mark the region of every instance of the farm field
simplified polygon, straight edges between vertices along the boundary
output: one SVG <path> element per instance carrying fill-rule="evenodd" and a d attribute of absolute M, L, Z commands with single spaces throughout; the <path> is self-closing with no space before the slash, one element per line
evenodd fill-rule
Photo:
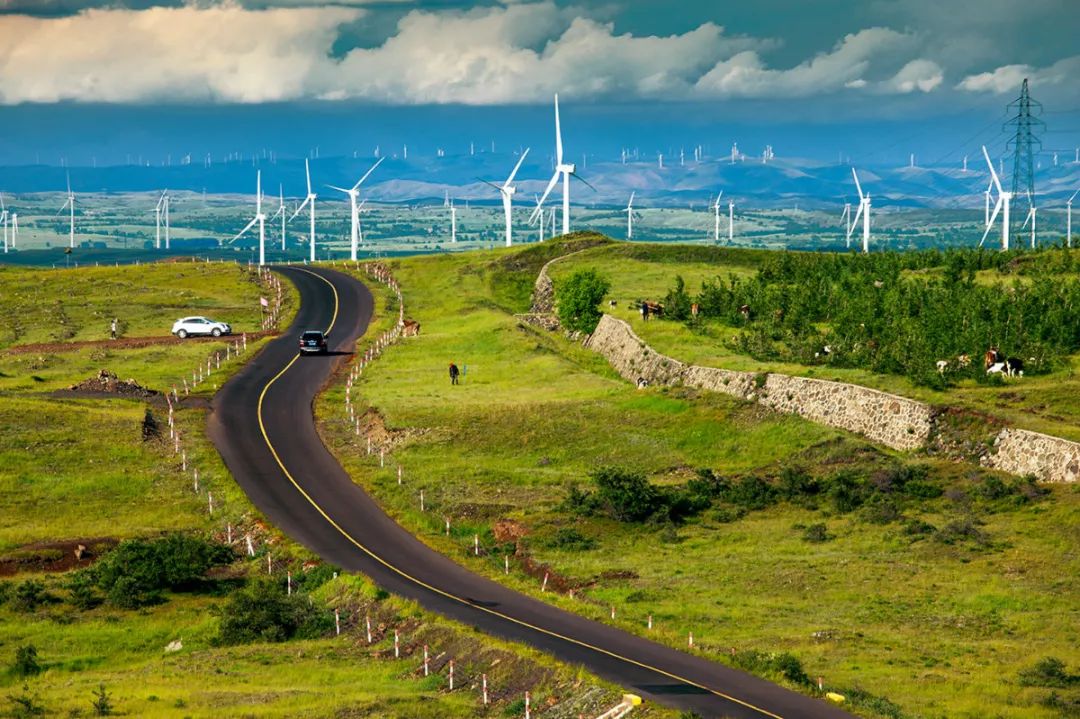
<path fill-rule="evenodd" d="M 526 649 L 491 640 L 385 594 L 360 576 L 340 575 L 266 524 L 233 481 L 204 433 L 208 403 L 218 385 L 261 347 L 259 297 L 269 294 L 252 271 L 232 264 L 173 262 L 129 268 L 0 269 L 0 295 L 10 299 L 22 322 L 5 327 L 0 346 L 0 716 L 93 716 L 103 687 L 111 714 L 154 717 L 305 716 L 470 717 L 514 709 L 528 690 L 557 717 L 601 710 L 617 701 L 618 689 Z M 192 556 L 221 547 L 232 534 L 233 548 L 206 573 L 160 591 L 142 591 L 139 564 L 122 565 L 136 585 L 108 583 L 108 559 L 128 545 L 132 563 L 146 547 L 190 537 Z M 307 617 L 294 633 L 260 635 L 289 641 L 240 640 L 225 633 L 231 617 L 246 610 L 240 599 L 284 601 L 290 581 L 294 594 L 278 609 Z M 175 416 L 184 454 L 179 455 L 168 436 L 166 401 L 141 389 L 164 391 L 191 379 L 190 371 L 240 337 L 248 332 L 248 350 L 238 358 L 232 354 L 186 397 L 181 388 Z M 220 340 L 163 341 L 175 317 L 198 312 L 231 322 L 238 335 Z M 68 391 L 69 386 L 96 377 L 103 369 L 140 387 L 108 393 L 96 388 Z M 476 687 L 481 672 L 489 673 L 493 705 L 485 713 Z M 446 691 L 446 660 L 458 654 L 458 691 Z M 433 675 L 424 679 L 418 657 L 424 643 L 433 647 Z M 297 307 L 295 292 L 283 286 L 283 324 Z M 108 340 L 110 317 L 121 318 L 121 339 Z M 402 658 L 393 658 L 393 630 L 401 632 Z M 243 557 L 245 536 L 252 536 L 255 557 Z M 335 637 L 334 608 L 339 610 L 343 635 Z M 372 644 L 365 638 L 365 616 L 373 622 Z M 667 712 L 652 706 L 644 716 L 665 717 Z"/>
<path fill-rule="evenodd" d="M 465 565 L 561 606 L 685 648 L 693 632 L 694 650 L 805 690 L 821 676 L 825 687 L 849 696 L 848 707 L 866 717 L 1060 717 L 1077 697 L 1031 669 L 1045 658 L 1058 658 L 1073 672 L 1078 663 L 1076 538 L 1079 494 L 1073 486 L 1043 487 L 967 465 L 880 450 L 857 438 L 724 397 L 680 389 L 637 389 L 618 378 L 602 359 L 562 336 L 521 324 L 512 314 L 527 311 L 532 283 L 545 260 L 582 247 L 572 239 L 523 249 L 388 261 L 403 289 L 407 316 L 420 322 L 422 333 L 391 348 L 363 374 L 352 396 L 361 400 L 363 436 L 357 438 L 343 413 L 344 388 L 332 386 L 316 406 L 324 437 L 350 471 L 403 525 Z M 677 266 L 690 286 L 718 271 L 709 256 L 673 247 L 681 263 L 637 258 L 637 246 L 603 245 L 552 266 L 556 282 L 574 267 L 594 267 L 611 278 L 617 313 L 627 313 L 627 300 L 666 294 Z M 642 335 L 680 360 L 697 337 L 676 323 L 651 322 Z M 743 276 L 753 274 L 756 258 L 737 255 L 727 263 Z M 649 499 L 645 507 L 620 504 L 619 486 Z M 385 468 L 366 449 L 367 436 L 394 458 Z M 464 369 L 463 385 L 452 388 L 445 372 L 450 361 Z M 382 294 L 385 317 L 397 314 L 389 294 Z M 393 466 L 403 466 L 400 486 Z"/>

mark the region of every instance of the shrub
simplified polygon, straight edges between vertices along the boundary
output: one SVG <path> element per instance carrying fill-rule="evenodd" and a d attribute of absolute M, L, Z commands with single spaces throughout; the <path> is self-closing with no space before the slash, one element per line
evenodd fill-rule
<path fill-rule="evenodd" d="M 767 653 L 754 650 L 737 652 L 734 656 L 735 662 L 739 667 L 756 674 L 778 674 L 794 684 L 810 685 L 811 681 L 798 658 L 788 652 L 776 653 Z"/>
<path fill-rule="evenodd" d="M 730 487 L 730 482 L 724 478 L 717 476 L 710 468 L 699 468 L 696 472 L 696 476 L 687 482 L 687 491 L 697 495 L 711 499 L 721 497 Z"/>
<path fill-rule="evenodd" d="M 685 282 L 681 276 L 677 275 L 675 279 L 675 287 L 667 293 L 663 301 L 664 309 L 664 317 L 679 321 L 687 320 L 691 315 L 691 309 L 692 301 L 689 294 L 685 291 Z"/>
<path fill-rule="evenodd" d="M 937 530 L 933 525 L 917 518 L 912 518 L 903 527 L 903 534 L 914 537 L 921 537 L 934 534 Z"/>
<path fill-rule="evenodd" d="M 600 508 L 595 494 L 583 491 L 575 485 L 571 485 L 567 491 L 567 495 L 560 507 L 564 510 L 584 516 L 588 516 L 594 514 Z"/>
<path fill-rule="evenodd" d="M 16 585 L 11 600 L 12 608 L 17 611 L 28 612 L 36 610 L 39 606 L 50 599 L 44 584 L 40 581 L 35 579 L 27 579 Z"/>
<path fill-rule="evenodd" d="M 989 543 L 989 536 L 978 527 L 983 523 L 973 517 L 968 516 L 948 523 L 936 532 L 935 537 L 939 542 L 946 544 L 957 544 L 967 540 L 979 545 L 985 545 Z"/>
<path fill-rule="evenodd" d="M 787 466 L 782 469 L 779 478 L 779 491 L 785 499 L 792 500 L 804 495 L 814 495 L 820 490 L 819 484 L 804 468 L 796 466 Z"/>
<path fill-rule="evenodd" d="M 744 477 L 738 482 L 734 484 L 726 494 L 725 499 L 730 502 L 750 510 L 758 510 L 766 508 L 776 500 L 776 490 L 762 478 L 755 475 L 749 475 Z"/>
<path fill-rule="evenodd" d="M 654 486 L 650 484 L 643 474 L 612 467 L 605 467 L 594 471 L 591 476 L 597 487 L 597 496 L 600 503 L 610 515 L 621 521 L 640 522 L 652 515 L 658 507 L 659 494 Z"/>
<path fill-rule="evenodd" d="M 601 317 L 600 305 L 610 288 L 610 282 L 592 269 L 582 269 L 575 272 L 556 286 L 557 310 L 559 320 L 565 329 L 587 333 L 593 333 Z"/>
<path fill-rule="evenodd" d="M 564 527 L 557 530 L 554 534 L 543 541 L 543 546 L 554 549 L 560 549 L 566 551 L 585 551 L 593 549 L 597 546 L 596 540 L 583 534 L 575 528 L 571 527 Z"/>
<path fill-rule="evenodd" d="M 856 474 L 850 471 L 843 470 L 833 475 L 829 483 L 828 496 L 837 512 L 844 513 L 854 511 L 864 502 L 865 494 L 864 487 Z"/>
<path fill-rule="evenodd" d="M 811 543 L 822 543 L 828 541 L 834 537 L 828 534 L 826 525 L 823 523 L 816 523 L 805 528 L 802 538 L 805 541 Z"/>
<path fill-rule="evenodd" d="M 132 539 L 122 542 L 105 556 L 94 568 L 98 586 L 104 590 L 110 603 L 123 608 L 135 608 L 160 601 L 162 591 L 166 589 L 176 590 L 190 588 L 203 581 L 205 574 L 211 567 L 229 563 L 234 557 L 231 548 L 201 538 L 176 533 L 157 540 Z"/>
<path fill-rule="evenodd" d="M 1035 686 L 1059 688 L 1065 688 L 1080 681 L 1080 675 L 1073 675 L 1068 672 L 1063 661 L 1054 657 L 1044 657 L 1031 667 L 1020 672 L 1019 677 L 1021 686 Z"/>
<path fill-rule="evenodd" d="M 313 638 L 327 632 L 333 621 L 325 611 L 317 607 L 306 594 L 286 595 L 274 582 L 260 579 L 247 588 L 234 593 L 225 607 L 218 610 L 221 620 L 217 643 L 227 645 L 241 644 L 261 641 L 270 642 L 280 642 L 295 638 Z"/>
<path fill-rule="evenodd" d="M 72 605 L 81 610 L 89 610 L 99 605 L 102 599 L 96 590 L 96 585 L 90 571 L 79 571 L 72 574 L 67 581 L 66 586 L 70 594 L 70 601 Z"/>
<path fill-rule="evenodd" d="M 35 675 L 41 672 L 41 667 L 38 661 L 38 653 L 36 647 L 32 644 L 26 644 L 16 648 L 14 660 L 11 666 L 11 672 L 15 677 L 24 678 Z"/>
<path fill-rule="evenodd" d="M 95 716 L 109 716 L 113 714 L 113 706 L 111 700 L 111 696 L 107 691 L 103 682 L 93 694 L 92 708 Z"/>
<path fill-rule="evenodd" d="M 45 716 L 46 712 L 45 707 L 41 704 L 38 696 L 30 693 L 29 686 L 24 684 L 22 688 L 22 694 L 18 695 L 10 694 L 7 697 L 10 707 L 7 716 L 13 719 L 31 719 L 35 717 Z"/>

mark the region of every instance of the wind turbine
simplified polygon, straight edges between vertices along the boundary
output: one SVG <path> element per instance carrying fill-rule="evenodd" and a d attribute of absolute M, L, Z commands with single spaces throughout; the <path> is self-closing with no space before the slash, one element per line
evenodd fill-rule
<path fill-rule="evenodd" d="M 58 215 L 64 211 L 64 209 L 69 209 L 69 248 L 74 249 L 74 213 L 75 197 L 71 189 L 70 178 L 68 174 L 67 183 L 67 197 L 65 203 L 60 209 L 57 214 Z"/>
<path fill-rule="evenodd" d="M 633 230 L 633 201 L 635 194 L 634 190 L 632 192 L 625 210 L 627 214 L 627 233 L 626 237 L 629 241 L 633 236 L 632 232 Z"/>
<path fill-rule="evenodd" d="M 869 245 L 871 221 L 871 199 L 869 195 L 864 195 L 854 166 L 852 172 L 854 180 L 860 199 L 859 207 L 852 222 L 852 227 L 857 226 L 861 215 L 863 223 L 862 242 L 862 253 L 869 253 Z"/>
<path fill-rule="evenodd" d="M 359 208 L 358 204 L 359 188 L 362 184 L 383 161 L 386 157 L 379 157 L 375 164 L 364 174 L 352 188 L 348 189 L 330 185 L 331 188 L 345 193 L 349 196 L 351 213 L 351 260 L 356 261 L 357 257 L 358 244 L 360 239 L 359 216 Z"/>
<path fill-rule="evenodd" d="M 1071 217 L 1073 200 L 1076 198 L 1077 194 L 1080 194 L 1080 190 L 1079 188 L 1067 202 L 1067 231 L 1066 233 L 1067 247 L 1071 248 L 1072 228 L 1072 221 Z"/>
<path fill-rule="evenodd" d="M 997 192 L 997 200 L 992 213 L 987 220 L 984 234 L 979 244 L 981 248 L 999 214 L 1002 214 L 1002 251 L 1009 251 L 1010 221 L 1010 204 L 1013 194 L 1003 189 L 996 171 L 984 145 L 982 150 L 991 174 L 992 184 Z"/>
<path fill-rule="evenodd" d="M 487 184 L 493 187 L 500 193 L 504 210 L 505 218 L 505 229 L 506 247 L 512 246 L 512 198 L 516 192 L 516 188 L 512 184 L 515 177 L 530 149 L 526 148 L 520 157 L 512 172 L 502 186 L 483 180 Z"/>
<path fill-rule="evenodd" d="M 1030 192 L 1027 193 L 1029 204 L 1029 211 L 1021 228 L 1022 229 L 1026 228 L 1030 220 L 1031 225 L 1031 248 L 1035 250 L 1036 244 L 1036 228 L 1035 223 L 1036 209 Z"/>
<path fill-rule="evenodd" d="M 9 252 L 8 220 L 8 212 L 3 202 L 3 196 L 0 192 L 0 223 L 3 227 L 3 250 L 5 254 Z"/>
<path fill-rule="evenodd" d="M 155 220 L 156 224 L 155 243 L 155 249 L 161 249 L 161 236 L 162 222 L 164 218 L 165 236 L 165 250 L 170 248 L 169 207 L 169 200 L 166 189 L 162 194 L 157 203 L 155 209 Z"/>
<path fill-rule="evenodd" d="M 457 209 L 454 205 L 452 200 L 449 200 L 449 205 L 451 221 L 451 242 L 456 244 L 456 213 Z"/>
<path fill-rule="evenodd" d="M 544 237 L 544 233 L 545 213 L 540 199 L 538 195 L 534 195 L 534 199 L 536 203 L 536 209 L 532 215 L 537 218 L 539 225 L 539 232 L 538 241 L 543 243 Z M 534 223 L 531 221 L 530 225 Z"/>
<path fill-rule="evenodd" d="M 15 247 L 17 243 L 17 239 L 19 232 L 18 217 L 18 213 L 12 213 L 11 216 L 12 225 L 11 240 L 11 246 Z"/>
<path fill-rule="evenodd" d="M 307 194 L 305 199 L 298 207 L 294 214 L 290 217 L 290 221 L 300 214 L 306 205 L 309 209 L 309 229 L 310 261 L 315 263 L 316 259 L 315 232 L 315 207 L 316 195 L 313 191 L 310 176 L 309 161 L 305 158 L 305 169 L 307 185 Z"/>
<path fill-rule="evenodd" d="M 266 217 L 262 211 L 261 170 L 257 170 L 256 214 L 253 218 L 230 242 L 237 240 L 256 224 L 258 224 L 259 230 L 259 266 L 265 265 L 265 221 Z"/>
<path fill-rule="evenodd" d="M 724 191 L 721 191 L 714 202 L 713 208 L 714 210 L 714 242 L 719 243 L 720 221 L 720 205 L 719 203 Z"/>
<path fill-rule="evenodd" d="M 728 207 L 729 211 L 729 217 L 728 238 L 729 244 L 733 242 L 733 219 L 734 203 L 733 199 L 729 199 Z"/>
<path fill-rule="evenodd" d="M 538 207 L 530 221 L 534 220 L 536 215 L 561 176 L 562 182 L 562 199 L 563 203 L 562 214 L 563 225 L 561 234 L 566 236 L 570 231 L 570 177 L 574 176 L 591 188 L 596 190 L 575 173 L 576 169 L 574 164 L 564 163 L 558 100 L 559 95 L 555 94 L 555 120 L 556 152 L 554 173 L 539 202 Z"/>
<path fill-rule="evenodd" d="M 854 228 L 854 224 L 851 220 L 851 203 L 846 202 L 844 212 L 842 213 L 841 220 L 844 225 L 846 233 L 846 245 L 849 250 L 850 248 L 852 235 Z"/>
<path fill-rule="evenodd" d="M 287 222 L 286 210 L 283 197 L 283 187 L 279 182 L 279 206 L 274 215 L 270 217 L 271 221 L 279 216 L 281 217 L 281 246 L 282 252 L 286 252 L 286 220 Z"/>

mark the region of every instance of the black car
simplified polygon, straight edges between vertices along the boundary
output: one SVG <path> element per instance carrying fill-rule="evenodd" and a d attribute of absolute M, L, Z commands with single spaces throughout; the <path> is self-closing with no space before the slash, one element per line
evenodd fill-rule
<path fill-rule="evenodd" d="M 305 331 L 300 338 L 300 353 L 314 353 L 325 354 L 328 350 L 327 341 L 324 334 L 319 331 Z"/>

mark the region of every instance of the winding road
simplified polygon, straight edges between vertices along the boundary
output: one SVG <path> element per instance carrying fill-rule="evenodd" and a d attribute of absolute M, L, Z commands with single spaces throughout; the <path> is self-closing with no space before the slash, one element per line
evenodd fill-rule
<path fill-rule="evenodd" d="M 659 704 L 696 711 L 703 716 L 745 719 L 847 718 L 851 716 L 834 706 L 702 658 L 686 654 L 623 631 L 555 608 L 473 573 L 423 544 L 384 513 L 371 497 L 356 485 L 323 443 L 315 428 L 313 399 L 366 330 L 374 299 L 362 282 L 325 268 L 275 267 L 298 287 L 301 303 L 292 327 L 270 343 L 222 387 L 213 400 L 208 431 L 235 479 L 258 508 L 285 533 L 331 563 L 346 570 L 363 573 L 387 590 L 417 601 L 426 608 L 499 637 L 524 642 L 569 663 L 583 665 L 596 674 Z M 326 356 L 297 356 L 297 337 L 305 328 L 326 330 L 331 352 Z"/>

